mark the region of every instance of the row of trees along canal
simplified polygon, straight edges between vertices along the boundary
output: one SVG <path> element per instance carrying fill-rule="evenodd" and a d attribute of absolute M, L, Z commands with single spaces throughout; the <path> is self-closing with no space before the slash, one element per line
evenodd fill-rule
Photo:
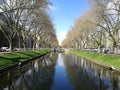
<path fill-rule="evenodd" d="M 67 35 L 67 37 L 62 43 L 63 46 L 66 47 L 70 47 L 79 49 L 90 48 L 98 48 L 98 52 L 100 52 L 100 48 L 109 48 L 113 49 L 114 54 L 117 54 L 117 49 L 119 48 L 120 30 L 120 1 L 118 0 L 89 0 L 91 8 L 81 16 L 80 17 L 76 19 L 74 26 L 70 29 Z"/>
<path fill-rule="evenodd" d="M 0 18 L 0 29 L 2 33 L 3 33 L 9 44 L 10 51 L 12 51 L 13 47 L 13 40 L 17 37 L 18 37 L 22 40 L 21 44 L 22 43 L 25 50 L 26 48 L 26 40 L 31 37 L 33 49 L 36 48 L 36 44 L 38 47 L 43 46 L 48 46 L 46 47 L 54 46 L 58 45 L 58 41 L 57 41 L 55 29 L 53 23 L 51 22 L 51 18 L 49 14 L 49 8 L 51 4 L 48 0 L 0 0 L 0 16 L 1 14 L 2 18 Z"/>

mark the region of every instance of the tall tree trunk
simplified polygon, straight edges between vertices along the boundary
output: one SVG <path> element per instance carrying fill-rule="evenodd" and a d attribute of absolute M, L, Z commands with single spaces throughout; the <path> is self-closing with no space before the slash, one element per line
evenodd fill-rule
<path fill-rule="evenodd" d="M 23 41 L 23 46 L 25 52 L 26 49 L 26 45 L 25 41 Z"/>
<path fill-rule="evenodd" d="M 100 53 L 101 45 L 98 45 L 98 53 Z"/>
<path fill-rule="evenodd" d="M 113 52 L 116 56 L 117 54 L 117 43 L 115 41 L 113 44 Z"/>
<path fill-rule="evenodd" d="M 9 50 L 11 53 L 13 48 L 12 45 L 13 41 L 12 37 L 8 40 L 9 44 Z"/>
<path fill-rule="evenodd" d="M 22 35 L 22 41 L 24 52 L 26 49 L 26 37 L 24 33 Z"/>
<path fill-rule="evenodd" d="M 31 49 L 35 50 L 36 43 L 34 41 L 33 43 L 33 48 Z"/>

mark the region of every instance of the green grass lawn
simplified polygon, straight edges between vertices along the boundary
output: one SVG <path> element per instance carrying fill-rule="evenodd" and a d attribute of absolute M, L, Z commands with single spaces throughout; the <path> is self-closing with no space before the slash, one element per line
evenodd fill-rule
<path fill-rule="evenodd" d="M 118 55 L 106 54 L 98 53 L 90 52 L 80 51 L 72 50 L 69 52 L 78 56 L 84 57 L 84 58 L 92 60 L 100 63 L 103 64 L 110 66 L 114 66 L 115 68 L 120 69 L 120 56 Z"/>
<path fill-rule="evenodd" d="M 51 51 L 49 50 L 29 50 L 31 51 L 17 52 L 12 52 L 4 53 L 0 53 L 0 69 L 5 68 L 9 66 L 13 65 L 17 63 L 26 61 L 33 58 L 40 56 L 49 52 Z"/>

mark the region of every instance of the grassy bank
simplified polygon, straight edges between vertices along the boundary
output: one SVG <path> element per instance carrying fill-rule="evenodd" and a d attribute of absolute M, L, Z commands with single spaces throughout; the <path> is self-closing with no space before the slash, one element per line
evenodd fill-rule
<path fill-rule="evenodd" d="M 10 52 L 6 53 L 0 53 L 0 69 L 7 68 L 5 67 L 11 66 L 20 62 L 23 62 L 36 57 L 40 56 L 49 52 L 51 50 L 35 50 L 33 51 L 32 49 L 31 51 L 17 52 L 12 52 L 8 53 Z"/>
<path fill-rule="evenodd" d="M 69 52 L 78 56 L 85 57 L 87 59 L 92 60 L 96 62 L 110 66 L 114 66 L 116 68 L 120 70 L 120 56 L 111 55 L 99 53 L 90 52 L 80 51 L 72 50 Z"/>

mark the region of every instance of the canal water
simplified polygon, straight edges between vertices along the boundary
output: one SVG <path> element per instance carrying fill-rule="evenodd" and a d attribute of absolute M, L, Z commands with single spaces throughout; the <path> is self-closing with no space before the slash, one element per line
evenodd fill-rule
<path fill-rule="evenodd" d="M 111 71 L 107 68 L 105 68 L 90 62 L 82 58 L 66 53 L 52 53 L 43 57 L 30 62 L 22 66 L 19 66 L 9 71 L 2 73 L 0 73 L 0 90 L 120 90 L 120 73 L 113 71 Z"/>

